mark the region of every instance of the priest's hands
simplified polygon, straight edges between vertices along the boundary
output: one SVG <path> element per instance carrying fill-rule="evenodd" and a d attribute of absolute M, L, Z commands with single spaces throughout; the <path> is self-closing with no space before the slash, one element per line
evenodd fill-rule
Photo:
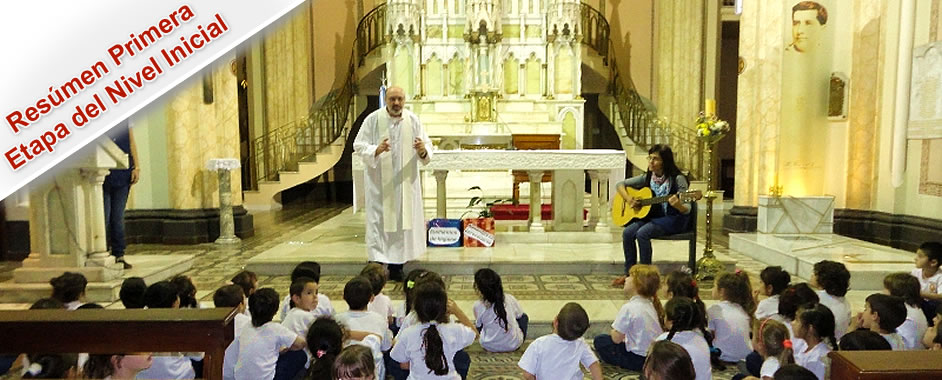
<path fill-rule="evenodd" d="M 428 154 L 423 141 L 421 138 L 416 137 L 414 140 L 414 144 L 413 145 L 414 149 L 418 152 L 418 154 L 421 159 L 426 159 L 427 155 Z"/>
<path fill-rule="evenodd" d="M 374 154 L 374 158 L 382 153 L 390 150 L 389 138 L 386 138 L 378 145 Z"/>

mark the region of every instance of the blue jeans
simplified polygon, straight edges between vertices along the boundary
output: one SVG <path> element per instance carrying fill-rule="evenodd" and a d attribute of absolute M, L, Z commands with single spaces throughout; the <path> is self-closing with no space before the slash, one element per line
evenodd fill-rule
<path fill-rule="evenodd" d="M 529 318 L 527 314 L 523 313 L 521 317 L 517 319 L 516 320 L 519 326 L 523 333 L 524 339 L 526 339 L 527 335 Z"/>
<path fill-rule="evenodd" d="M 122 186 L 112 186 L 106 182 L 103 186 L 103 192 L 105 219 L 106 234 L 108 243 L 111 249 L 111 254 L 119 259 L 123 257 L 126 248 L 124 218 L 126 206 L 130 188 L 130 184 Z"/>
<path fill-rule="evenodd" d="M 604 362 L 637 372 L 642 372 L 646 357 L 638 355 L 628 351 L 624 343 L 614 343 L 610 334 L 603 334 L 595 337 L 594 342 L 594 346 L 600 360 Z"/>
<path fill-rule="evenodd" d="M 308 360 L 308 356 L 304 350 L 296 350 L 294 351 L 288 351 L 279 355 L 279 357 L 276 363 L 275 380 L 291 380 L 296 378 L 305 371 L 305 366 Z"/>
<path fill-rule="evenodd" d="M 638 220 L 630 223 L 623 229 L 623 248 L 625 260 L 625 275 L 629 274 L 630 268 L 638 262 L 638 251 L 640 251 L 640 264 L 651 264 L 652 260 L 652 252 L 651 239 L 661 236 L 666 235 L 666 231 L 656 224 L 645 220 Z M 637 249 L 634 242 L 637 241 Z"/>

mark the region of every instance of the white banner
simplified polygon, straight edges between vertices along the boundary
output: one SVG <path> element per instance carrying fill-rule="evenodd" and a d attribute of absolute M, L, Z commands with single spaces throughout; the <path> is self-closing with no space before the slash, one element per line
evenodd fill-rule
<path fill-rule="evenodd" d="M 222 56 L 303 2 L 299 0 L 239 1 L 208 0 L 192 1 L 133 1 L 103 0 L 94 2 L 78 1 L 9 1 L 0 6 L 0 45 L 4 56 L 0 72 L 0 151 L 3 155 L 0 178 L 0 200 L 6 197 L 96 139 L 113 127 Z"/>

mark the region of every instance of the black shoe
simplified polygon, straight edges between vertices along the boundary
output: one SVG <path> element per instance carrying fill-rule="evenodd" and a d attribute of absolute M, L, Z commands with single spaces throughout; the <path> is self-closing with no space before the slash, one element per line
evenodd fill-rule
<path fill-rule="evenodd" d="M 389 280 L 391 281 L 398 282 L 402 282 L 404 278 L 403 271 L 401 267 L 397 268 L 391 267 L 389 269 Z"/>
<path fill-rule="evenodd" d="M 123 265 L 123 269 L 132 269 L 133 267 L 132 265 L 127 262 L 123 259 L 117 259 L 116 262 Z"/>

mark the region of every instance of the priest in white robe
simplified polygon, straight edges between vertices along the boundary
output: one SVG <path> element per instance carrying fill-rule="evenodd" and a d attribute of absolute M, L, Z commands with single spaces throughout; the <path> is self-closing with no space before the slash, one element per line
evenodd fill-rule
<path fill-rule="evenodd" d="M 402 280 L 402 264 L 419 256 L 426 250 L 426 234 L 419 166 L 428 164 L 432 154 L 427 148 L 431 143 L 417 116 L 405 108 L 405 95 L 403 89 L 393 86 L 386 91 L 386 107 L 373 112 L 364 121 L 354 141 L 355 154 L 360 156 L 365 167 L 364 183 L 366 206 L 366 243 L 369 260 L 388 264 L 391 280 Z"/>

